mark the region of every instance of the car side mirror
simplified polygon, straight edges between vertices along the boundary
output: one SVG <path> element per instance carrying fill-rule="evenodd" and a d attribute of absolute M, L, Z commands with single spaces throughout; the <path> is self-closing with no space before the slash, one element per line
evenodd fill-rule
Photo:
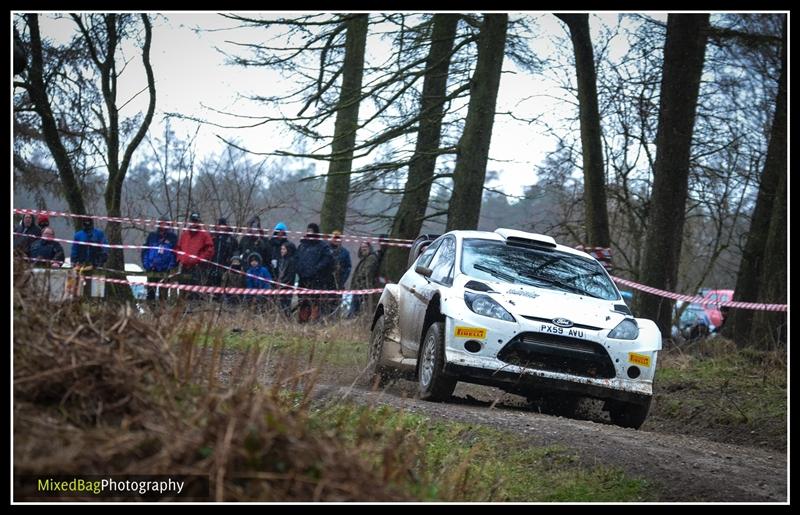
<path fill-rule="evenodd" d="M 421 265 L 417 265 L 415 268 L 415 272 L 425 277 L 430 277 L 432 274 L 432 269 L 425 267 Z"/>

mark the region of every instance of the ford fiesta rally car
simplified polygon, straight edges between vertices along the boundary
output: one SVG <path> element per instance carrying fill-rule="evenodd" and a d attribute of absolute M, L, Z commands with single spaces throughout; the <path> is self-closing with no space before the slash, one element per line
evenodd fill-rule
<path fill-rule="evenodd" d="M 412 247 L 411 266 L 398 283 L 385 286 L 373 318 L 370 345 L 370 367 L 379 382 L 400 374 L 417 380 L 420 398 L 435 401 L 449 399 L 458 381 L 494 386 L 541 401 L 543 406 L 574 407 L 583 396 L 604 400 L 612 423 L 638 429 L 646 418 L 650 405 L 657 354 L 661 347 L 661 335 L 654 321 L 634 318 L 604 267 L 590 255 L 558 244 L 549 236 L 507 229 L 492 231 L 452 231 L 435 239 L 419 238 Z"/>

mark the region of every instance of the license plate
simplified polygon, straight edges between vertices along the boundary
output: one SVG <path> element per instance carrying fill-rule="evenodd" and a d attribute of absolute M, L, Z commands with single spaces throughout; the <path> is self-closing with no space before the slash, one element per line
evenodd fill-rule
<path fill-rule="evenodd" d="M 560 335 L 576 338 L 586 338 L 586 334 L 583 330 L 574 328 L 565 328 L 544 324 L 540 324 L 540 332 L 545 333 Z"/>

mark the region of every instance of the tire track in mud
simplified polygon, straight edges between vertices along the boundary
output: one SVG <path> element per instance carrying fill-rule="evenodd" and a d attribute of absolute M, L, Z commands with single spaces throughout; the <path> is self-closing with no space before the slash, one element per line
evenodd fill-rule
<path fill-rule="evenodd" d="M 475 399 L 470 393 L 478 395 L 480 390 L 457 388 L 453 399 L 445 403 L 435 403 L 414 398 L 415 383 L 401 380 L 381 391 L 374 391 L 365 386 L 363 379 L 354 386 L 341 386 L 354 380 L 352 374 L 340 374 L 336 376 L 326 376 L 313 387 L 313 396 L 318 404 L 346 402 L 368 405 L 385 405 L 427 416 L 434 420 L 442 419 L 471 424 L 478 424 L 522 436 L 533 446 L 561 446 L 577 453 L 581 464 L 590 467 L 599 465 L 619 468 L 631 477 L 646 479 L 657 490 L 659 500 L 665 502 L 788 502 L 787 454 L 776 450 L 727 444 L 693 436 L 628 429 L 598 422 L 545 415 L 504 402 L 496 403 Z M 221 382 L 228 382 L 242 352 L 223 351 L 223 366 L 219 369 Z M 260 375 L 263 383 L 270 383 L 273 375 L 266 367 Z M 486 398 L 495 398 L 495 395 L 479 395 Z"/>
<path fill-rule="evenodd" d="M 620 468 L 630 476 L 648 480 L 658 491 L 660 500 L 666 502 L 787 502 L 787 456 L 776 451 L 720 443 L 701 438 L 628 429 L 596 422 L 552 416 L 506 406 L 479 406 L 467 399 L 456 398 L 449 403 L 435 403 L 412 398 L 392 390 L 380 391 L 321 384 L 314 388 L 319 401 L 334 402 L 351 402 L 368 405 L 386 405 L 438 419 L 483 425 L 524 437 L 531 445 L 540 446 L 560 445 L 576 452 L 581 463 L 587 466 L 603 465 Z"/>

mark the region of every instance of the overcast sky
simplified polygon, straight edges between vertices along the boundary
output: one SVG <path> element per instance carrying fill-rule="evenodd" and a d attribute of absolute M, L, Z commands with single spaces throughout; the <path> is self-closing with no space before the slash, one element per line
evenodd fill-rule
<path fill-rule="evenodd" d="M 210 119 L 222 124 L 239 124 L 243 122 L 215 114 L 202 106 L 249 115 L 275 113 L 264 107 L 238 101 L 238 94 L 270 95 L 294 87 L 276 72 L 262 68 L 248 69 L 225 64 L 224 57 L 215 47 L 231 50 L 230 40 L 250 43 L 247 32 L 224 30 L 237 24 L 214 13 L 162 13 L 153 19 L 152 63 L 157 84 L 157 110 L 151 130 L 154 135 L 161 133 L 164 113 L 175 112 Z M 555 141 L 545 135 L 541 126 L 514 120 L 506 116 L 498 116 L 495 121 L 490 153 L 489 170 L 501 170 L 501 180 L 494 186 L 513 194 L 521 194 L 523 186 L 535 183 L 534 167 L 555 147 Z M 519 118 L 540 117 L 551 124 L 575 115 L 571 99 L 553 83 L 520 71 L 506 58 L 498 99 L 497 112 L 511 111 Z M 220 150 L 222 146 L 217 134 L 229 139 L 236 138 L 252 151 L 265 152 L 290 148 L 292 140 L 281 126 L 274 124 L 256 128 L 232 130 L 208 126 L 201 127 L 198 139 L 199 154 Z M 532 46 L 541 58 L 552 57 L 555 52 L 573 52 L 564 25 L 549 13 L 528 13 L 538 20 L 539 33 Z M 139 55 L 131 53 L 128 57 L 135 57 L 120 84 L 120 105 L 145 86 Z M 76 28 L 70 20 L 42 21 L 42 34 L 58 41 L 70 37 Z M 370 37 L 367 51 L 379 57 L 393 51 L 389 45 Z M 593 32 L 603 24 L 615 25 L 619 15 L 613 13 L 590 17 Z M 147 97 L 143 94 L 127 105 L 121 114 L 128 116 L 145 109 Z M 194 125 L 172 122 L 178 135 L 194 132 Z M 249 29 L 255 38 L 267 39 L 271 35 L 263 29 Z M 553 42 L 559 38 L 567 48 L 556 49 Z M 320 161 L 316 169 L 323 172 L 327 165 Z M 207 30 L 195 32 L 197 26 Z M 362 159 L 356 166 L 366 164 Z"/>

